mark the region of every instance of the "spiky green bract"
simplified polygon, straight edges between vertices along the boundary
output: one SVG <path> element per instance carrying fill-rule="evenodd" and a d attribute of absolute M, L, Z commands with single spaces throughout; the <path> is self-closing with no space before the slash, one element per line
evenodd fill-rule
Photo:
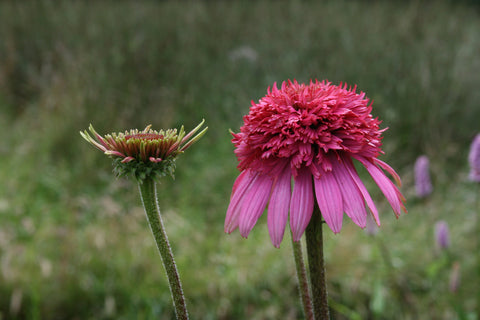
<path fill-rule="evenodd" d="M 126 163 L 122 162 L 122 158 L 113 158 L 114 174 L 118 177 L 127 177 L 130 175 L 134 176 L 140 183 L 148 177 L 157 182 L 166 175 L 170 175 L 173 179 L 175 178 L 174 174 L 176 166 L 175 158 L 167 159 L 160 162 L 153 162 L 131 161 Z"/>
<path fill-rule="evenodd" d="M 183 125 L 178 132 L 177 129 L 158 130 L 160 131 L 152 130 L 150 124 L 142 131 L 135 129 L 121 133 L 116 133 L 108 134 L 103 137 L 96 132 L 91 124 L 89 128 L 91 135 L 86 131 L 80 132 L 81 136 L 91 144 L 109 156 L 113 158 L 114 171 L 117 176 L 127 176 L 131 174 L 140 182 L 148 178 L 156 180 L 168 174 L 174 178 L 175 164 L 176 157 L 182 153 L 201 137 L 209 127 L 206 127 L 197 134 L 195 134 L 204 125 L 204 119 L 200 124 L 186 135 Z"/>

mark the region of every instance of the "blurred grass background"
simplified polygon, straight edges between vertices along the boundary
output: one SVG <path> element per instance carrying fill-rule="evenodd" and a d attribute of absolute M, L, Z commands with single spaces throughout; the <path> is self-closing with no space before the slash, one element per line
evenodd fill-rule
<path fill-rule="evenodd" d="M 275 81 L 322 79 L 356 85 L 374 101 L 374 112 L 389 129 L 384 136 L 385 159 L 402 175 L 409 214 L 396 219 L 377 188 L 370 182 L 369 189 L 382 211 L 382 227 L 374 238 L 345 219 L 345 227 L 338 236 L 327 230 L 326 261 L 333 318 L 339 319 L 480 319 L 476 303 L 478 296 L 478 241 L 479 187 L 467 181 L 469 144 L 480 128 L 480 10 L 473 2 L 419 1 L 259 1 L 189 1 L 185 2 L 123 1 L 81 2 L 29 1 L 0 3 L 0 126 L 2 130 L 0 173 L 0 319 L 171 319 L 173 312 L 164 272 L 145 218 L 134 180 L 114 179 L 110 161 L 82 140 L 78 132 L 92 123 L 100 134 L 151 125 L 155 128 L 186 126 L 187 131 L 205 117 L 210 131 L 178 160 L 175 182 L 166 177 L 158 187 L 161 207 L 181 275 L 192 319 L 301 319 L 289 236 L 278 250 L 271 245 L 263 216 L 247 240 L 223 233 L 223 221 L 233 181 L 238 173 L 228 130 L 238 131 L 253 99 L 257 101 Z M 430 158 L 435 193 L 423 201 L 414 196 L 412 169 L 415 158 L 424 153 Z M 451 230 L 451 248 L 441 253 L 434 244 L 433 223 L 446 219 Z M 461 282 L 457 292 L 449 292 L 449 279 L 454 260 L 460 264 Z"/>

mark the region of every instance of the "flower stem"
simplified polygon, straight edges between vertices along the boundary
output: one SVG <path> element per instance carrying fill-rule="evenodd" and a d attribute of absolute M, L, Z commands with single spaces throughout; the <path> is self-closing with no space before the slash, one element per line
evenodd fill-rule
<path fill-rule="evenodd" d="M 308 283 L 307 274 L 303 258 L 301 240 L 296 242 L 294 241 L 292 236 L 292 246 L 295 260 L 297 276 L 299 285 L 300 296 L 304 312 L 305 319 L 310 320 L 314 320 L 312 304 Z"/>
<path fill-rule="evenodd" d="M 139 187 L 142 200 L 149 224 L 157 245 L 167 276 L 177 319 L 188 320 L 188 314 L 181 284 L 171 248 L 163 225 L 157 200 L 156 186 L 154 180 L 150 178 L 147 178 L 139 182 Z"/>
<path fill-rule="evenodd" d="M 324 261 L 323 250 L 322 223 L 321 215 L 317 205 L 316 205 L 310 221 L 306 229 L 306 235 L 307 251 L 310 274 L 310 281 L 312 289 L 313 309 L 316 320 L 329 320 L 328 298 L 326 284 L 326 278 Z"/>

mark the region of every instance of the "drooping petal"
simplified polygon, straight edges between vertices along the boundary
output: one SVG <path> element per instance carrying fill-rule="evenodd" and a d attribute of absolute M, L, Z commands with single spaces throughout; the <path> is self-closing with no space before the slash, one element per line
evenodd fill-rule
<path fill-rule="evenodd" d="M 233 196 L 236 192 L 237 188 L 241 185 L 244 178 L 252 173 L 251 172 L 250 170 L 245 170 L 243 171 L 242 171 L 235 181 L 233 187 L 232 186 L 232 191 L 230 196 L 230 200 L 231 200 Z"/>
<path fill-rule="evenodd" d="M 359 156 L 353 156 L 363 164 L 372 177 L 375 182 L 378 186 L 389 202 L 397 218 L 400 214 L 401 208 L 405 210 L 403 204 L 400 199 L 404 198 L 396 187 L 377 166 L 367 159 L 363 157 Z"/>
<path fill-rule="evenodd" d="M 241 235 L 246 238 L 263 212 L 267 204 L 270 197 L 273 180 L 269 175 L 259 173 L 255 182 L 253 183 L 242 201 L 243 202 L 239 218 L 239 230 Z"/>
<path fill-rule="evenodd" d="M 123 153 L 116 151 L 112 150 L 108 150 L 103 153 L 106 155 L 112 155 L 120 157 L 126 157 Z"/>
<path fill-rule="evenodd" d="M 127 163 L 131 161 L 135 160 L 135 158 L 130 156 L 125 158 L 120 162 L 125 163 Z"/>
<path fill-rule="evenodd" d="M 375 163 L 388 172 L 394 179 L 397 185 L 401 188 L 402 184 L 401 180 L 399 176 L 392 167 L 388 165 L 388 164 L 377 158 L 373 158 Z"/>
<path fill-rule="evenodd" d="M 370 210 L 377 225 L 380 226 L 380 220 L 378 215 L 378 211 L 370 195 L 365 186 L 361 180 L 354 166 L 352 161 L 349 157 L 345 156 L 342 157 L 342 158 L 344 162 L 346 168 L 347 168 L 350 175 L 355 182 L 358 188 L 366 202 Z"/>
<path fill-rule="evenodd" d="M 290 207 L 290 225 L 292 232 L 294 241 L 299 241 L 309 223 L 313 212 L 314 202 L 312 183 L 312 174 L 308 168 L 303 167 L 298 170 L 298 174 L 295 178 Z"/>
<path fill-rule="evenodd" d="M 224 230 L 226 233 L 230 233 L 235 230 L 238 226 L 238 218 L 240 214 L 244 196 L 256 179 L 258 174 L 249 170 L 243 170 L 235 182 L 232 191 L 230 203 L 227 212 L 225 221 Z"/>
<path fill-rule="evenodd" d="M 271 240 L 274 246 L 278 248 L 283 238 L 286 224 L 288 219 L 288 214 L 290 205 L 291 191 L 291 172 L 289 166 L 286 166 L 283 172 L 277 176 L 273 186 L 269 204 L 268 207 L 268 214 L 267 218 L 268 228 Z"/>
<path fill-rule="evenodd" d="M 91 124 L 90 126 L 90 130 L 97 138 L 101 143 L 97 142 L 94 138 L 89 135 L 86 130 L 84 132 L 80 131 L 80 135 L 87 141 L 93 145 L 100 150 L 104 152 L 109 149 L 107 147 L 107 146 L 104 142 L 102 137 L 97 134 L 93 128 Z"/>
<path fill-rule="evenodd" d="M 345 212 L 352 220 L 356 224 L 362 228 L 366 227 L 366 220 L 367 214 L 364 199 L 359 189 L 342 160 L 333 159 L 331 160 L 333 168 L 332 172 L 337 182 L 343 198 L 343 208 Z"/>
<path fill-rule="evenodd" d="M 339 233 L 342 227 L 343 211 L 343 201 L 341 192 L 335 178 L 331 172 L 332 171 L 327 171 L 318 179 L 314 179 L 317 202 L 321 213 L 326 223 L 334 233 Z"/>

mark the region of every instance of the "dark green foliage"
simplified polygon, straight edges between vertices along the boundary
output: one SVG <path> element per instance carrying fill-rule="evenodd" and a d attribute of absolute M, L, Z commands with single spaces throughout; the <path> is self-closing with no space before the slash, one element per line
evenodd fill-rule
<path fill-rule="evenodd" d="M 402 175 L 409 213 L 397 220 L 370 179 L 366 183 L 381 212 L 382 229 L 374 239 L 348 221 L 338 236 L 325 229 L 327 273 L 332 310 L 337 319 L 474 319 L 478 287 L 478 229 L 479 188 L 466 181 L 468 145 L 479 130 L 480 72 L 480 22 L 478 8 L 447 1 L 213 1 L 132 1 L 0 1 L 0 127 L 2 131 L 0 157 L 0 319 L 170 319 L 173 313 L 165 276 L 146 223 L 135 181 L 114 178 L 109 160 L 77 135 L 92 122 L 99 132 L 118 132 L 151 124 L 156 128 L 192 128 L 205 117 L 209 132 L 176 160 L 176 181 L 164 177 L 158 187 L 160 203 L 193 319 L 298 319 L 301 313 L 296 291 L 293 260 L 288 235 L 279 251 L 270 243 L 264 216 L 246 241 L 236 232 L 228 237 L 223 231 L 223 221 L 234 179 L 238 173 L 228 130 L 237 132 L 252 100 L 258 100 L 273 83 L 295 78 L 302 83 L 316 78 L 355 85 L 373 100 L 373 112 L 389 130 L 385 132 L 383 158 Z M 429 155 L 435 192 L 425 201 L 415 199 L 411 172 L 415 159 L 421 154 Z M 452 246 L 448 253 L 435 251 L 432 225 L 441 218 L 450 224 Z M 448 278 L 453 261 L 460 261 L 462 285 L 455 294 L 448 291 Z M 251 48 L 257 55 L 239 54 L 242 48 Z M 12 305 L 12 299 L 21 295 L 20 306 Z"/>
<path fill-rule="evenodd" d="M 144 181 L 147 177 L 159 182 L 161 181 L 161 178 L 168 174 L 170 177 L 174 178 L 175 164 L 175 157 L 171 157 L 163 160 L 163 161 L 155 163 L 156 162 L 148 162 L 146 163 L 140 160 L 134 160 L 127 163 L 122 163 L 122 158 L 118 158 L 113 159 L 114 172 L 117 177 L 125 177 L 132 176 L 138 181 Z"/>

